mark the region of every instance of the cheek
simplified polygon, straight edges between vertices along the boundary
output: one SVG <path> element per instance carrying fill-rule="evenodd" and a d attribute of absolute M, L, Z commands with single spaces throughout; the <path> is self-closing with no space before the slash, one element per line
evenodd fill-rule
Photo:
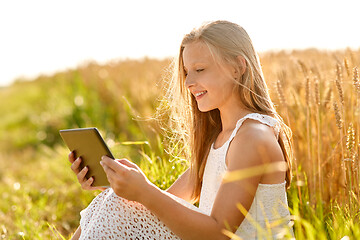
<path fill-rule="evenodd" d="M 221 75 L 215 73 L 209 72 L 205 73 L 207 74 L 203 74 L 202 78 L 204 85 L 206 85 L 207 88 L 212 89 L 218 90 L 223 87 L 224 83 Z"/>
<path fill-rule="evenodd" d="M 220 85 L 222 86 L 218 86 L 218 93 L 219 93 L 218 97 L 223 100 L 226 99 L 234 97 L 235 93 L 236 85 L 232 80 L 228 81 L 230 80 L 223 79 L 223 84 Z"/>

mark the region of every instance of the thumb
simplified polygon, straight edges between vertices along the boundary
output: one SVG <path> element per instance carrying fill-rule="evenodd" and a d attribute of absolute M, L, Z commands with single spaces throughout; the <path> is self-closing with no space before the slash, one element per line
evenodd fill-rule
<path fill-rule="evenodd" d="M 126 166 L 130 168 L 137 169 L 139 169 L 139 167 L 134 163 L 126 159 L 118 159 L 114 160 L 117 161 L 117 162 Z"/>

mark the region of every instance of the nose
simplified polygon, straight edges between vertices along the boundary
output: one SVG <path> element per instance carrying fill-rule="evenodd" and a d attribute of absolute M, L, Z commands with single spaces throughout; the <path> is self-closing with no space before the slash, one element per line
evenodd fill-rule
<path fill-rule="evenodd" d="M 193 86 L 195 83 L 194 79 L 188 74 L 185 79 L 185 87 L 189 88 Z"/>

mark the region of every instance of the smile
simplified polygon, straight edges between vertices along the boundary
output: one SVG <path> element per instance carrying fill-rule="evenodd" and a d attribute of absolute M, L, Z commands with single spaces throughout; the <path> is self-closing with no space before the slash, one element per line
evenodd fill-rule
<path fill-rule="evenodd" d="M 195 94 L 196 99 L 197 98 L 205 94 L 206 93 L 208 92 L 206 91 L 201 91 L 203 92 L 199 92 Z"/>

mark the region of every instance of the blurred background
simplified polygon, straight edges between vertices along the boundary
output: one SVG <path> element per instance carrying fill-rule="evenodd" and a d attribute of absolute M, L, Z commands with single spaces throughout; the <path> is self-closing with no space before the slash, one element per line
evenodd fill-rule
<path fill-rule="evenodd" d="M 162 104 L 163 88 L 171 73 L 171 62 L 176 55 L 183 36 L 204 22 L 221 19 L 236 22 L 247 30 L 259 54 L 272 99 L 284 121 L 293 129 L 294 153 L 294 180 L 288 192 L 290 208 L 295 220 L 295 231 L 298 239 L 360 239 L 359 216 L 359 137 L 360 133 L 359 104 L 360 87 L 358 73 L 360 59 L 359 2 L 355 1 L 230 1 L 102 1 L 26 1 L 0 1 L 0 237 L 4 239 L 68 239 L 79 224 L 79 213 L 99 192 L 82 191 L 70 168 L 67 158 L 68 152 L 58 133 L 61 128 L 98 127 L 116 157 L 126 157 L 139 164 L 150 180 L 163 189 L 167 188 L 189 164 L 181 158 L 181 146 L 174 146 L 168 140 L 169 131 L 154 120 L 155 110 Z M 167 118 L 166 113 L 161 120 L 166 126 Z"/>
<path fill-rule="evenodd" d="M 320 0 L 290 1 L 283 0 L 269 1 L 260 0 L 250 1 L 225 1 L 221 3 L 217 1 L 193 1 L 185 0 L 177 3 L 170 1 L 142 1 L 136 0 L 127 2 L 110 0 L 104 2 L 79 0 L 50 1 L 40 0 L 27 1 L 16 0 L 0 2 L 0 63 L 2 67 L 0 74 L 0 85 L 7 85 L 15 79 L 32 78 L 42 74 L 50 74 L 56 71 L 74 67 L 88 61 L 103 63 L 113 60 L 144 57 L 157 58 L 172 57 L 177 54 L 178 46 L 184 34 L 206 21 L 223 19 L 236 22 L 246 29 L 253 41 L 257 51 L 312 48 L 327 49 L 343 49 L 347 47 L 359 48 L 360 35 L 357 30 L 360 2 L 346 0 L 341 2 Z"/>

